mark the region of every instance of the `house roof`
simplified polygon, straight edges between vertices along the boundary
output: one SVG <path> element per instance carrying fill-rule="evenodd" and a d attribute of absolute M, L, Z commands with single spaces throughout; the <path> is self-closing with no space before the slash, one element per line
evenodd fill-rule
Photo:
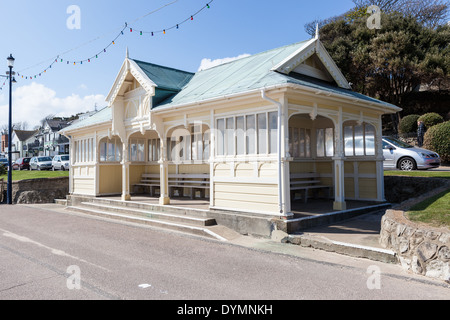
<path fill-rule="evenodd" d="M 128 58 L 126 59 L 139 68 L 132 69 L 140 74 L 155 87 L 155 95 L 153 99 L 153 109 L 187 105 L 217 98 L 280 85 L 289 84 L 301 86 L 355 100 L 365 101 L 394 110 L 399 110 L 397 106 L 351 91 L 349 85 L 338 68 L 329 56 L 318 38 L 288 45 L 236 60 L 208 69 L 195 73 L 188 72 Z M 317 54 L 333 81 L 329 82 L 297 73 L 297 67 L 313 54 Z M 111 108 L 105 108 L 92 117 L 74 124 L 63 131 L 67 131 L 112 120 Z M 108 97 L 113 97 L 112 92 Z M 116 79 L 116 85 L 120 85 Z"/>
<path fill-rule="evenodd" d="M 19 141 L 25 141 L 29 139 L 31 137 L 39 131 L 37 130 L 32 131 L 18 130 L 14 130 L 14 132 L 16 135 Z"/>
<path fill-rule="evenodd" d="M 181 91 L 186 84 L 191 80 L 194 75 L 194 73 L 184 71 L 159 65 L 132 59 L 157 86 L 159 88 L 171 91 Z"/>
<path fill-rule="evenodd" d="M 298 64 L 319 50 L 320 44 L 316 46 L 315 39 L 299 42 L 246 57 L 198 72 L 194 76 L 179 93 L 160 103 L 156 108 L 186 105 L 220 97 L 285 84 L 291 84 L 304 86 L 330 93 L 334 93 L 352 99 L 360 99 L 386 107 L 398 109 L 396 106 L 358 93 L 348 89 L 348 84 L 333 61 L 327 60 L 327 67 L 330 73 L 337 74 L 332 77 L 340 81 L 334 83 L 323 81 L 291 72 L 287 73 L 285 66 L 293 61 Z"/>

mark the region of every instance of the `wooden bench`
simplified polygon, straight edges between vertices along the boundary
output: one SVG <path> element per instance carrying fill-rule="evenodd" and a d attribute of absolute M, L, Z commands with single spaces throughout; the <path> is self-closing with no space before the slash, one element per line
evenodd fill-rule
<path fill-rule="evenodd" d="M 169 174 L 168 177 L 169 197 L 175 197 L 175 192 L 177 192 L 180 197 L 184 196 L 184 189 L 186 188 L 190 190 L 190 196 L 193 200 L 197 191 L 200 191 L 200 198 L 205 198 L 206 190 L 210 188 L 210 183 L 209 174 Z M 159 174 L 143 174 L 140 183 L 134 185 L 136 194 L 139 188 L 149 188 L 150 197 L 154 195 L 156 190 L 160 189 L 160 178 Z"/>
<path fill-rule="evenodd" d="M 175 190 L 179 192 L 178 193 L 179 197 L 184 195 L 184 189 L 186 188 L 190 190 L 190 198 L 194 200 L 196 191 L 200 191 L 200 197 L 205 199 L 206 190 L 210 188 L 210 183 L 209 174 L 169 174 L 169 191 L 170 197 L 174 197 Z"/>
<path fill-rule="evenodd" d="M 159 189 L 160 187 L 160 175 L 158 174 L 142 174 L 140 183 L 134 185 L 134 192 L 138 194 L 138 189 L 140 188 L 144 189 L 149 188 L 149 192 L 150 196 L 154 196 L 155 194 L 155 190 Z"/>
<path fill-rule="evenodd" d="M 317 197 L 318 191 L 323 190 L 325 198 L 330 198 L 332 186 L 326 185 L 322 185 L 320 179 L 319 175 L 315 173 L 303 173 L 299 174 L 290 174 L 290 184 L 291 200 L 295 200 L 296 193 L 300 192 L 302 195 L 303 202 L 307 203 L 310 189 L 313 192 L 314 199 Z"/>

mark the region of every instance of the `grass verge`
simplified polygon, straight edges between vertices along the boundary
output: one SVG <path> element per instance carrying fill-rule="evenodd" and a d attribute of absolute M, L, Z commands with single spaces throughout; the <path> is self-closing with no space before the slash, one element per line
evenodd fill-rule
<path fill-rule="evenodd" d="M 69 175 L 69 171 L 28 171 L 24 170 L 26 171 L 13 171 L 12 174 L 12 180 L 14 181 L 18 181 L 30 179 L 49 178 L 64 177 L 68 177 Z M 1 179 L 3 178 L 5 182 L 6 182 L 8 178 L 7 175 L 1 175 L 0 178 Z"/>
<path fill-rule="evenodd" d="M 388 171 L 384 171 L 384 175 L 387 176 L 399 176 L 420 177 L 441 178 L 450 179 L 450 171 L 412 171 L 408 172 L 395 170 L 386 170 Z"/>
<path fill-rule="evenodd" d="M 432 226 L 439 227 L 450 227 L 450 189 L 445 191 L 418 204 L 412 207 L 407 213 L 409 219 L 414 222 L 418 222 L 425 223 Z"/>

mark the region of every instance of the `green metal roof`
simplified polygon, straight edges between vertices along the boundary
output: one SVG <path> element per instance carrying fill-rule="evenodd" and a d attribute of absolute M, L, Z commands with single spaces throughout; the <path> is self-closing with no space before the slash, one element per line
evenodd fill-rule
<path fill-rule="evenodd" d="M 170 91 L 178 92 L 191 80 L 194 75 L 194 73 L 184 71 L 172 68 L 162 66 L 132 59 L 157 86 L 159 88 Z"/>
<path fill-rule="evenodd" d="M 335 84 L 291 72 L 288 76 L 271 69 L 302 49 L 309 41 L 303 41 L 236 60 L 208 69 L 193 73 L 153 64 L 137 60 L 133 60 L 152 81 L 157 85 L 155 95 L 153 99 L 153 108 L 180 106 L 225 96 L 277 85 L 290 84 L 295 84 L 345 96 L 364 100 L 391 108 L 396 106 L 340 87 Z M 87 119 L 75 123 L 63 130 L 67 131 L 112 120 L 111 110 L 109 106 Z"/>
<path fill-rule="evenodd" d="M 272 66 L 273 67 L 288 57 L 305 45 L 309 41 L 304 41 L 250 56 L 236 60 L 205 70 L 199 71 L 183 89 L 182 91 L 170 99 L 163 102 L 159 107 L 171 105 L 178 105 L 191 103 L 231 94 L 250 90 L 260 88 L 278 83 L 283 79 L 270 76 Z"/>
<path fill-rule="evenodd" d="M 313 88 L 354 98 L 362 99 L 369 102 L 373 102 L 390 107 L 396 107 L 390 104 L 340 87 L 335 84 L 323 81 L 313 78 L 292 73 L 288 75 L 273 71 L 272 68 L 282 62 L 306 45 L 310 41 L 303 41 L 264 52 L 229 62 L 209 69 L 197 72 L 194 76 L 179 93 L 162 102 L 156 108 L 163 107 L 178 106 L 202 101 L 219 97 L 272 86 L 291 83 L 306 86 Z"/>

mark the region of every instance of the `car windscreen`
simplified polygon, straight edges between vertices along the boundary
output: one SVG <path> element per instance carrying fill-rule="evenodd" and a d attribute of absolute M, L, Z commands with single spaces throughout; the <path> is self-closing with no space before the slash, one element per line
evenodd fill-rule
<path fill-rule="evenodd" d="M 387 141 L 397 147 L 402 148 L 412 148 L 414 147 L 410 145 L 399 140 L 391 138 L 383 138 Z"/>
<path fill-rule="evenodd" d="M 28 158 L 26 158 L 22 161 L 25 163 L 29 163 L 30 161 L 30 159 Z"/>
<path fill-rule="evenodd" d="M 53 160 L 49 157 L 39 157 L 38 160 L 40 162 L 48 161 L 52 161 Z"/>
<path fill-rule="evenodd" d="M 69 160 L 69 156 L 62 156 L 61 159 L 63 161 L 68 161 Z"/>

